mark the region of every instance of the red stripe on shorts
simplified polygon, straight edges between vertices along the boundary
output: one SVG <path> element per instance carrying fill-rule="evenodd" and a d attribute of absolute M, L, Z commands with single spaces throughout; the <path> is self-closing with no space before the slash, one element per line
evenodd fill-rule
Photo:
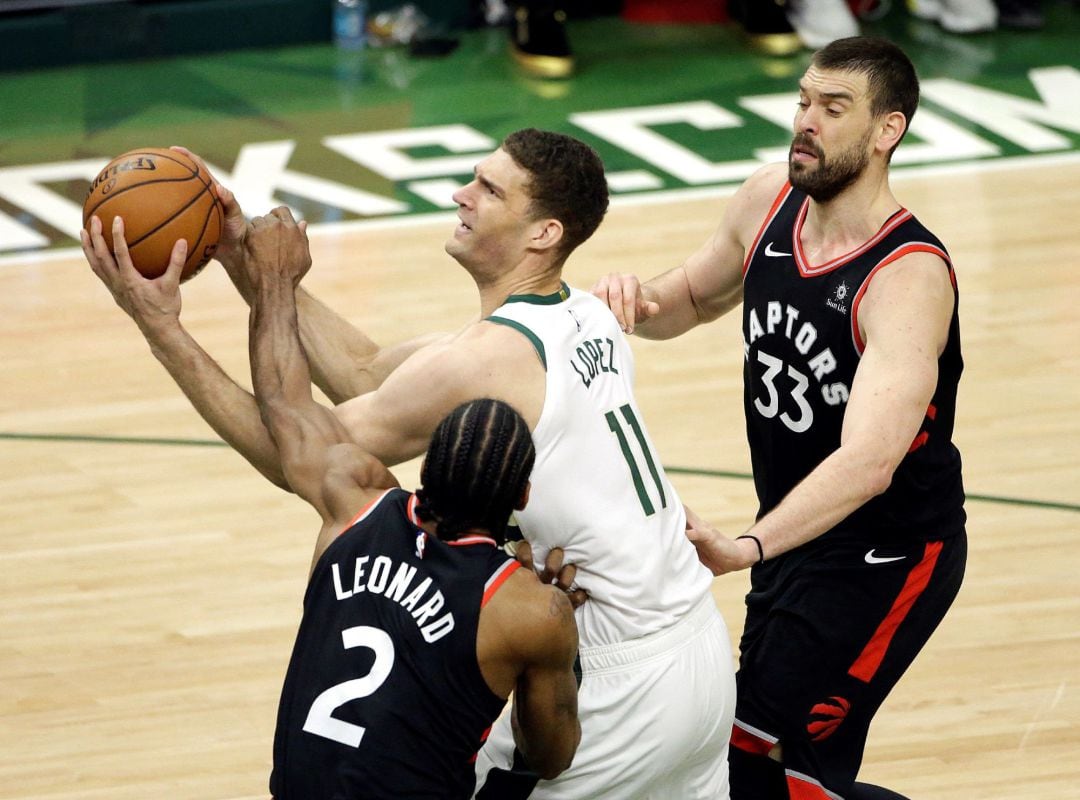
<path fill-rule="evenodd" d="M 892 607 L 859 656 L 849 670 L 850 675 L 866 683 L 870 681 L 880 666 L 887 650 L 896 631 L 928 584 L 942 547 L 942 541 L 927 543 L 922 560 L 913 568 Z"/>
<path fill-rule="evenodd" d="M 737 721 L 732 730 L 730 744 L 739 749 L 757 755 L 767 755 L 776 743 L 776 739 L 767 739 L 753 733 L 743 727 Z"/>
<path fill-rule="evenodd" d="M 834 800 L 835 795 L 831 795 L 819 784 L 789 771 L 785 774 L 790 800 Z"/>

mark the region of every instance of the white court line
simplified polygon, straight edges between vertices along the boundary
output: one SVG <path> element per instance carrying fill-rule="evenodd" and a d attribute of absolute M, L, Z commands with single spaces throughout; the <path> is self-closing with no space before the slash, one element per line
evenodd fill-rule
<path fill-rule="evenodd" d="M 1054 710 L 1060 703 L 1064 696 L 1068 682 L 1063 680 L 1059 685 L 1053 697 L 1048 704 L 1039 709 L 1032 720 L 1025 728 L 1024 734 L 1021 738 L 1017 749 L 1017 753 L 1021 753 L 1025 750 L 1027 742 L 1031 735 L 1039 725 L 1042 718 L 1045 714 Z"/>
<path fill-rule="evenodd" d="M 1035 168 L 1080 164 L 1080 150 L 1046 154 L 1037 154 L 930 165 L 899 166 L 891 168 L 891 179 L 899 183 L 906 180 L 954 175 L 985 174 Z M 335 235 L 348 232 L 387 230 L 416 227 L 431 224 L 450 224 L 458 218 L 453 210 L 429 213 L 312 224 L 308 233 L 314 236 Z M 612 208 L 657 205 L 703 199 L 717 199 L 732 196 L 743 181 L 737 183 L 705 187 L 679 188 L 612 197 L 611 204 Z M 82 257 L 81 247 L 0 256 L 0 267 L 40 264 Z"/>

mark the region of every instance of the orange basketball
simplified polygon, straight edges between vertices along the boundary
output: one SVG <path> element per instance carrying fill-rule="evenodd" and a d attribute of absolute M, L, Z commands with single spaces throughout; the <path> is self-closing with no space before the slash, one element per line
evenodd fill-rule
<path fill-rule="evenodd" d="M 88 232 L 91 215 L 101 218 L 104 238 L 111 252 L 113 247 L 112 232 L 113 219 L 118 216 L 123 219 L 126 240 L 135 269 L 148 278 L 158 277 L 166 271 L 174 243 L 183 237 L 188 243 L 188 256 L 181 275 L 181 281 L 191 278 L 201 270 L 213 255 L 218 245 L 223 223 L 223 209 L 211 187 L 209 175 L 181 152 L 162 148 L 145 148 L 125 153 L 112 160 L 93 181 L 83 206 L 83 223 Z"/>

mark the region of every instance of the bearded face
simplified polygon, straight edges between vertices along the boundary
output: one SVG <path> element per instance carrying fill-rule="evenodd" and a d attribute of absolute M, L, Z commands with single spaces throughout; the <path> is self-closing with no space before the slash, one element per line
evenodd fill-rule
<path fill-rule="evenodd" d="M 868 129 L 865 135 L 851 145 L 831 155 L 827 155 L 822 147 L 803 131 L 795 134 L 789 153 L 789 180 L 793 187 L 804 192 L 817 202 L 828 202 L 853 183 L 863 173 L 870 161 L 869 144 L 872 130 Z"/>

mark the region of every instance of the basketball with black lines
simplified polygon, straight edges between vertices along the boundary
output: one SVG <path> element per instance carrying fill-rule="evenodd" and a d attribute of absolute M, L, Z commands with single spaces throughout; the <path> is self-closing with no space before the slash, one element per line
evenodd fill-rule
<path fill-rule="evenodd" d="M 91 216 L 96 215 L 102 221 L 103 236 L 111 252 L 113 248 L 112 227 L 114 218 L 118 216 L 123 219 L 126 240 L 135 269 L 148 278 L 158 277 L 166 271 L 174 244 L 181 238 L 188 242 L 188 256 L 181 273 L 181 281 L 191 278 L 201 270 L 214 254 L 221 234 L 224 217 L 222 206 L 212 188 L 210 177 L 204 169 L 182 153 L 164 148 L 144 148 L 125 153 L 110 161 L 93 181 L 83 206 L 83 225 L 89 232 Z"/>

